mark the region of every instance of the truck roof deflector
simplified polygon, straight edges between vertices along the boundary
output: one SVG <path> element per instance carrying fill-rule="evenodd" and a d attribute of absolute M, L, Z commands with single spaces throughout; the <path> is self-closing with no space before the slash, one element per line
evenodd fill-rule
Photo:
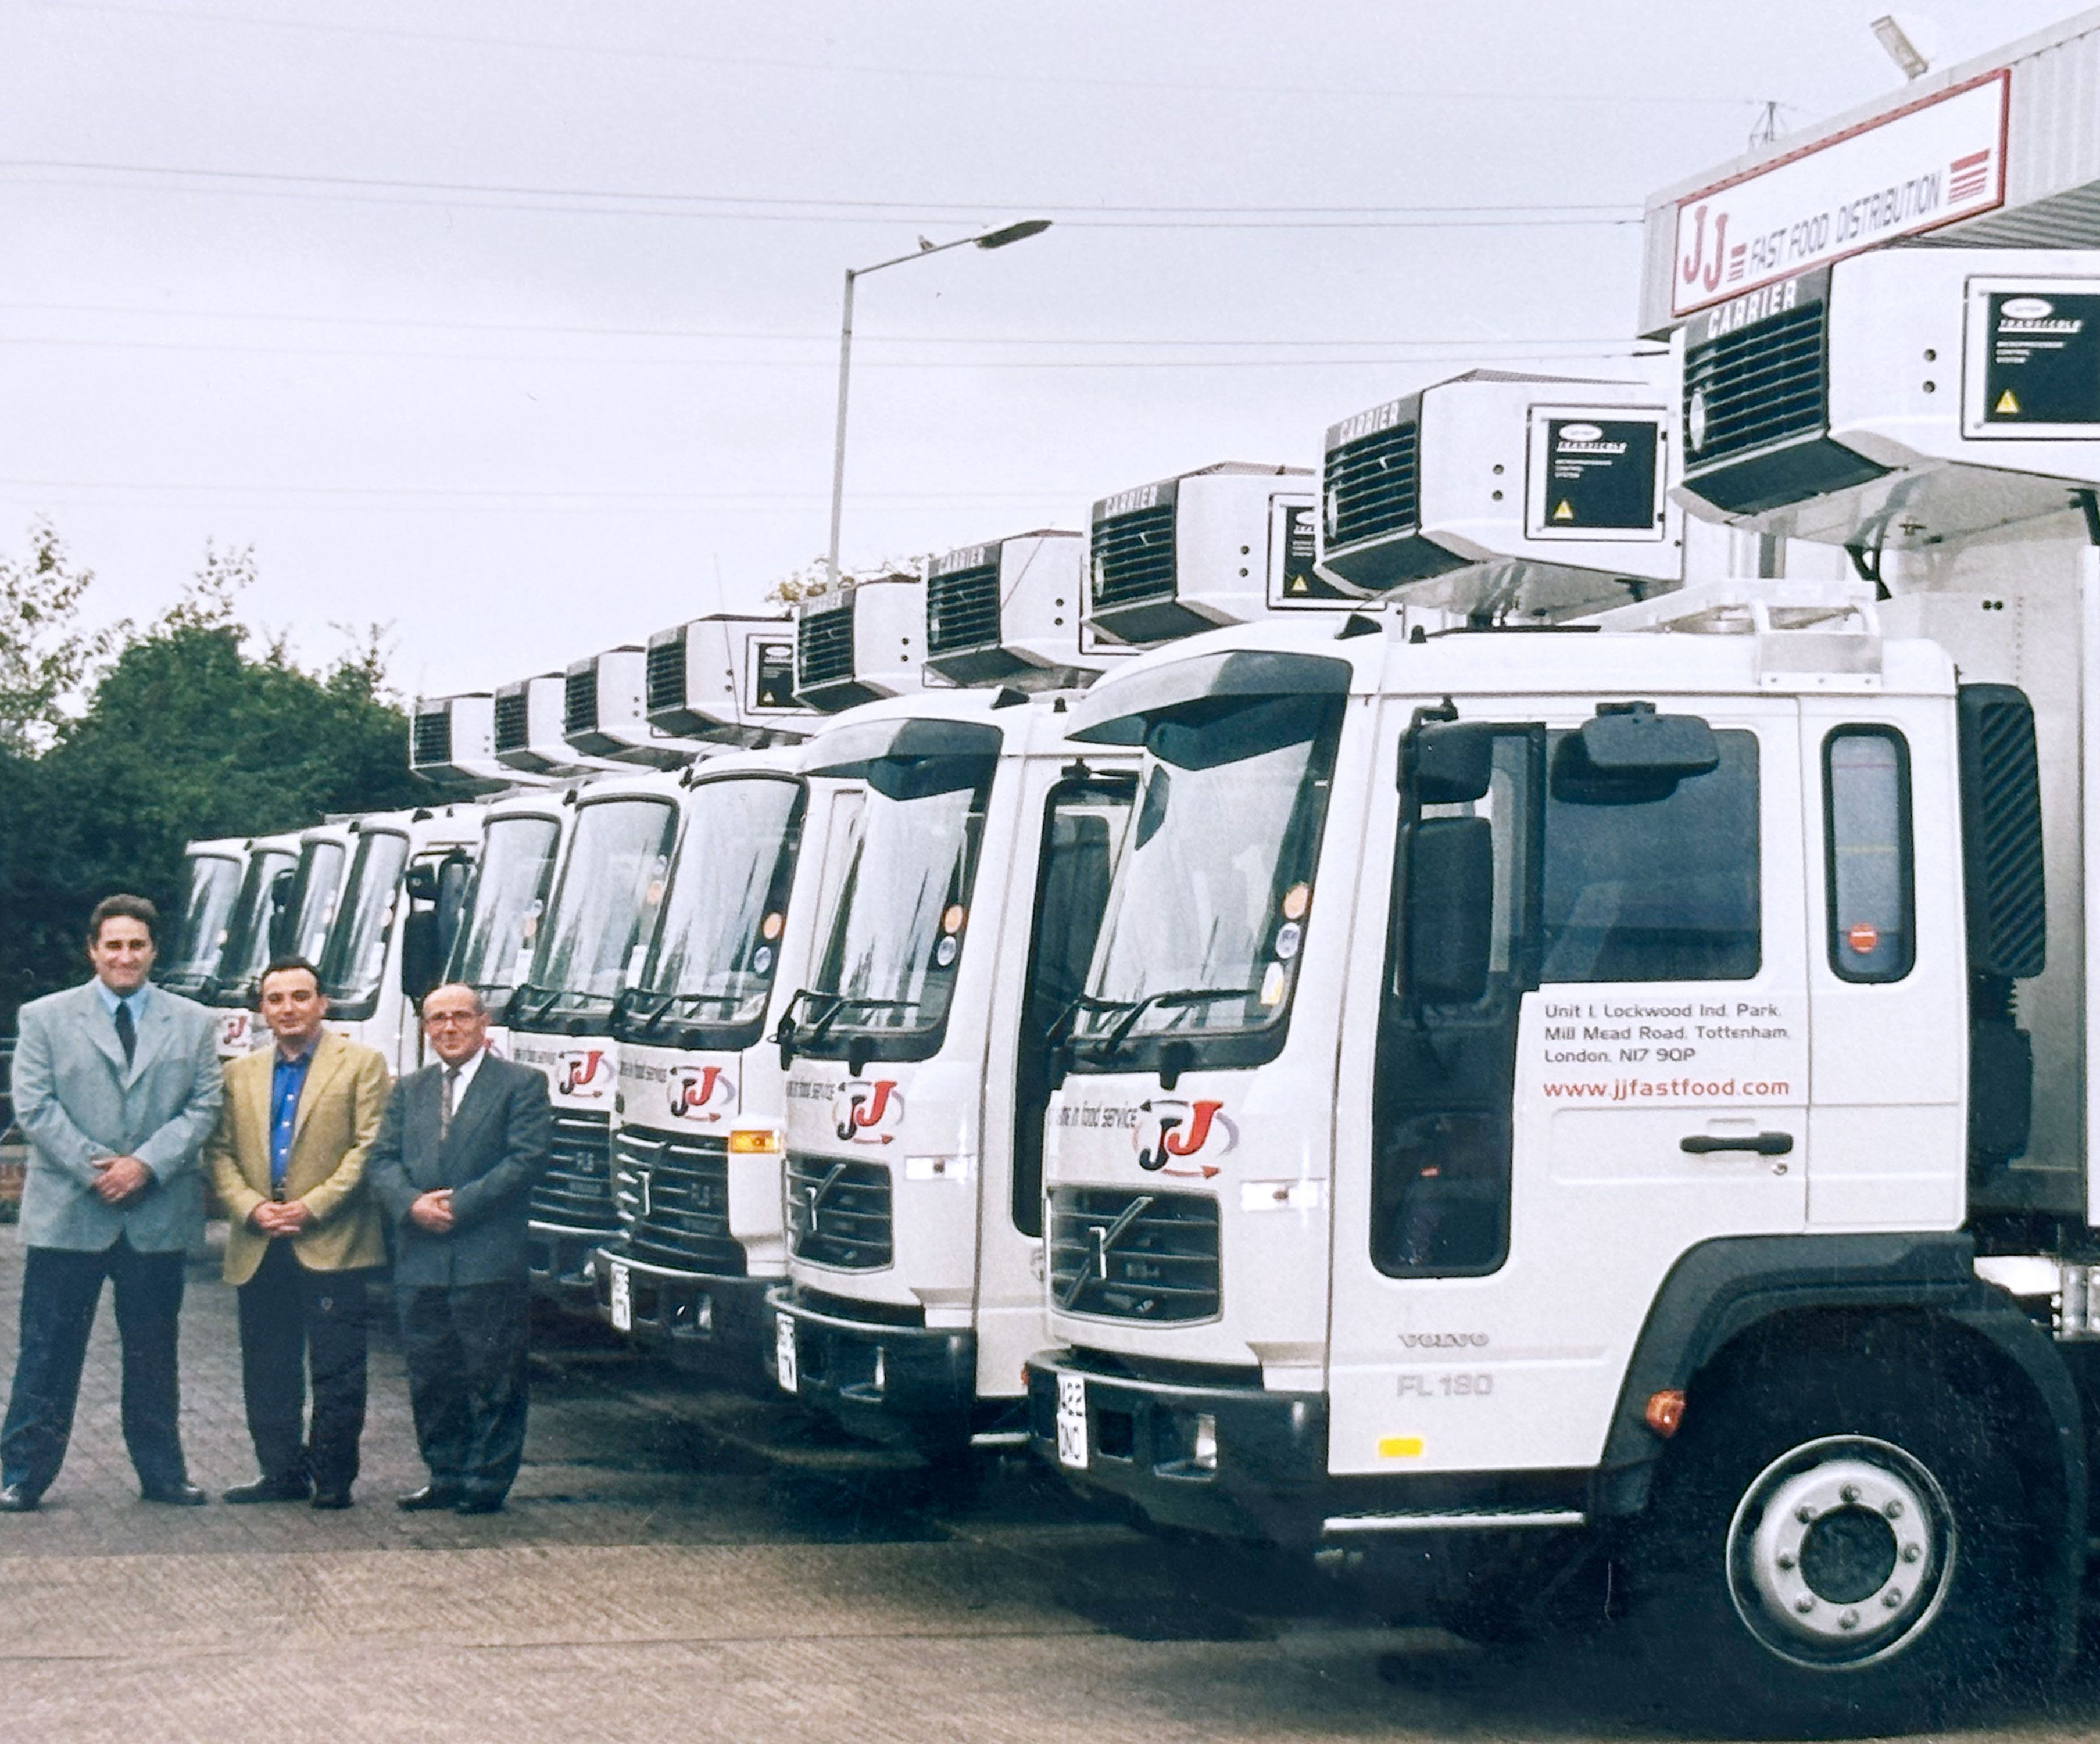
<path fill-rule="evenodd" d="M 1243 650 L 1191 657 L 1142 672 L 1118 676 L 1110 687 L 1089 693 L 1074 707 L 1067 738 L 1090 742 L 1127 745 L 1141 744 L 1148 720 L 1216 698 L 1254 699 L 1297 695 L 1346 695 L 1353 669 L 1345 660 L 1295 653 Z"/>
<path fill-rule="evenodd" d="M 870 764 L 885 759 L 916 760 L 946 757 L 995 758 L 1001 748 L 1003 734 L 998 727 L 970 721 L 939 719 L 908 718 L 853 724 L 823 733 L 804 772 L 811 776 L 855 779 L 866 778 Z"/>

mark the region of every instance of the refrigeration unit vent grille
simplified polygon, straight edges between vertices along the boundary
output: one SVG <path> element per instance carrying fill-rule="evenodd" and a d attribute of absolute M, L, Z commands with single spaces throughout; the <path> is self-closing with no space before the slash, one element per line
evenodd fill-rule
<path fill-rule="evenodd" d="M 1092 528 L 1091 559 L 1093 605 L 1096 610 L 1176 597 L 1176 504 L 1171 502 L 1096 522 Z"/>
<path fill-rule="evenodd" d="M 529 735 L 528 698 L 523 690 L 497 696 L 493 708 L 493 746 L 497 753 L 521 750 L 527 745 Z"/>
<path fill-rule="evenodd" d="M 448 709 L 420 713 L 415 720 L 412 760 L 418 766 L 430 767 L 449 764 L 452 757 L 452 720 Z"/>
<path fill-rule="evenodd" d="M 1822 434 L 1828 423 L 1828 378 L 1825 358 L 1825 305 L 1817 301 L 1766 322 L 1688 348 L 1684 380 L 1688 465 L 1695 472 L 1718 466 L 1761 450 Z"/>
<path fill-rule="evenodd" d="M 996 562 L 930 578 L 928 584 L 929 650 L 937 655 L 998 644 L 1000 636 L 999 566 Z"/>
<path fill-rule="evenodd" d="M 1417 529 L 1419 522 L 1419 426 L 1410 421 L 1361 437 L 1335 448 L 1326 457 L 1325 485 L 1329 548 L 1349 546 Z"/>
<path fill-rule="evenodd" d="M 848 682 L 854 677 L 854 604 L 849 597 L 838 606 L 802 616 L 797 625 L 797 688 L 807 691 L 819 686 Z"/>
<path fill-rule="evenodd" d="M 567 675 L 565 688 L 564 732 L 567 735 L 595 730 L 598 724 L 597 676 L 594 668 L 589 667 Z"/>
<path fill-rule="evenodd" d="M 674 635 L 651 644 L 647 650 L 646 673 L 646 709 L 650 714 L 681 707 L 686 703 L 686 633 L 682 629 Z"/>

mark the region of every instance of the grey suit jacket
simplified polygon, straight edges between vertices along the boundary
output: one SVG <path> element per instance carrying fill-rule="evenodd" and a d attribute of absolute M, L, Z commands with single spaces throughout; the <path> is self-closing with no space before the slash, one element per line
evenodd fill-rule
<path fill-rule="evenodd" d="M 152 989 L 140 1019 L 130 1068 L 93 981 L 31 1002 L 21 1007 L 12 1081 L 17 1119 L 32 1147 L 20 1215 L 24 1241 L 30 1246 L 100 1252 L 124 1235 L 139 1252 L 183 1251 L 200 1241 L 204 1225 L 200 1149 L 214 1129 L 223 1095 L 212 1014 L 161 987 Z M 97 1159 L 135 1155 L 149 1168 L 153 1181 L 124 1207 L 108 1207 L 92 1191 Z"/>
<path fill-rule="evenodd" d="M 365 1178 L 393 1227 L 395 1284 L 412 1288 L 523 1281 L 528 1275 L 527 1228 L 531 1191 L 548 1163 L 553 1121 L 545 1080 L 538 1071 L 485 1055 L 458 1106 L 444 1142 L 439 1140 L 441 1066 L 433 1065 L 407 1076 L 396 1085 L 366 1160 Z M 408 1208 L 421 1192 L 450 1187 L 455 1226 L 447 1235 L 432 1235 L 408 1221 Z"/>

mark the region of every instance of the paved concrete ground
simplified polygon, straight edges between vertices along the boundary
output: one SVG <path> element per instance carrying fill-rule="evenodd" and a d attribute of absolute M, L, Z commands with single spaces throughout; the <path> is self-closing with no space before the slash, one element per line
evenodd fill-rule
<path fill-rule="evenodd" d="M 1493 1656 L 1429 1632 L 1385 1631 L 1315 1574 L 1209 1548 L 1163 1544 L 1079 1507 L 1023 1462 L 998 1468 L 968 1496 L 940 1495 L 880 1461 L 830 1454 L 786 1404 L 700 1389 L 584 1329 L 549 1328 L 537 1357 L 527 1460 L 510 1512 L 489 1519 L 399 1515 L 391 1495 L 420 1482 L 397 1352 L 380 1339 L 359 1506 L 345 1515 L 285 1506 L 170 1510 L 139 1503 L 117 1430 L 113 1344 L 104 1310 L 68 1464 L 38 1515 L 0 1522 L 0 1740 L 298 1744 L 311 1740 L 397 1741 L 867 1740 L 1182 1744 L 1217 1739 L 1568 1738 L 1660 1735 L 1639 1698 L 1574 1649 Z M 184 1426 L 194 1478 L 215 1490 L 251 1475 L 239 1399 L 232 1294 L 199 1264 L 183 1319 Z M 2000 1737 L 2086 1738 L 2100 1730 L 2100 1701 L 2085 1688 L 1997 1731 Z M 0 1231 L 0 1365 L 11 1365 L 20 1253 L 13 1230 Z"/>

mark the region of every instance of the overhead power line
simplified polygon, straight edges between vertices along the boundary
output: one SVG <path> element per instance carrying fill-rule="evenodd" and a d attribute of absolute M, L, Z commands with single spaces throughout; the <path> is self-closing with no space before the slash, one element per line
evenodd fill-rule
<path fill-rule="evenodd" d="M 983 66 L 958 68 L 924 64 L 815 61 L 779 56 L 731 55 L 665 47 L 426 29 L 113 3 L 113 0 L 45 0 L 52 11 L 140 17 L 165 24 L 196 24 L 425 42 L 435 46 L 502 49 L 747 70 L 783 71 L 986 86 L 997 84 L 1234 96 L 1273 96 L 1423 103 L 1520 103 L 1529 107 L 1548 105 L 1732 108 L 1757 107 L 1767 99 L 1716 94 L 1599 92 L 1448 86 L 1386 86 L 1119 77 Z"/>
<path fill-rule="evenodd" d="M 973 221 L 1021 210 L 1052 216 L 1065 227 L 1102 229 L 1541 228 L 1631 226 L 1643 222 L 1643 209 L 1631 204 L 1538 203 L 1380 206 L 1073 205 L 1025 200 L 998 204 L 678 193 L 655 191 L 438 181 L 75 160 L 24 158 L 0 161 L 0 174 L 25 177 L 137 178 L 156 190 L 458 208 L 757 222 L 866 222 L 874 219 L 931 222 Z"/>

